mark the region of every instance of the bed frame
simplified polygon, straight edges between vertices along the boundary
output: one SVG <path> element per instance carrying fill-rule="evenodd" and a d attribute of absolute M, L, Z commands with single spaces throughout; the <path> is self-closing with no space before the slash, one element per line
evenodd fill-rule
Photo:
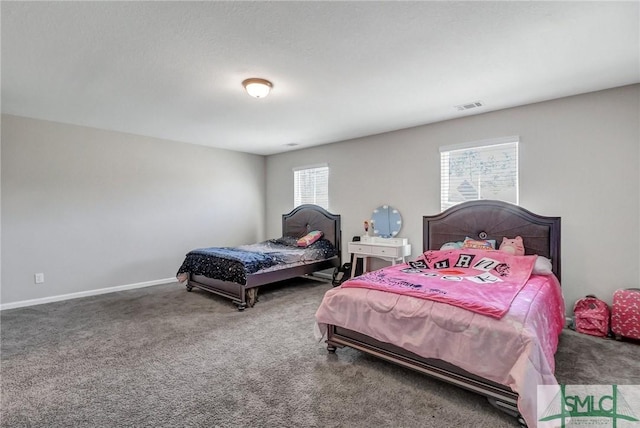
<path fill-rule="evenodd" d="M 499 244 L 503 237 L 522 236 L 526 245 L 525 253 L 542 255 L 551 259 L 554 274 L 560 280 L 560 218 L 537 215 L 521 207 L 500 201 L 481 200 L 467 202 L 457 205 L 437 215 L 423 217 L 423 250 L 438 249 L 446 242 L 460 241 L 467 237 L 482 239 L 495 239 Z M 442 360 L 424 358 L 396 346 L 379 341 L 363 334 L 329 324 L 326 344 L 329 352 L 335 352 L 337 347 L 347 346 L 469 390 L 484 395 L 493 406 L 517 418 L 522 427 L 527 425 L 517 409 L 518 395 L 508 387 L 472 374 L 454 365 Z"/>
<path fill-rule="evenodd" d="M 282 236 L 292 236 L 298 238 L 314 230 L 319 230 L 325 233 L 323 237 L 331 242 L 339 253 L 330 259 L 261 273 L 246 274 L 246 284 L 242 284 L 214 279 L 199 275 L 190 274 L 186 285 L 187 291 L 191 291 L 194 287 L 222 296 L 230 298 L 240 311 L 244 310 L 247 306 L 252 306 L 257 300 L 257 291 L 259 286 L 300 276 L 308 275 L 314 272 L 340 266 L 341 262 L 341 215 L 332 214 L 320 206 L 309 204 L 305 204 L 297 207 L 290 212 L 282 215 Z"/>

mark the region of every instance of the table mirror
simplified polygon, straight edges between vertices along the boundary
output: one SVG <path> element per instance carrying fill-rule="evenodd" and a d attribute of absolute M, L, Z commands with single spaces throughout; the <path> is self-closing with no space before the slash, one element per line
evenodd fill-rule
<path fill-rule="evenodd" d="M 374 210 L 372 215 L 373 229 L 374 236 L 378 236 L 384 238 L 389 238 L 397 236 L 402 226 L 402 219 L 398 210 L 388 205 L 382 205 Z"/>

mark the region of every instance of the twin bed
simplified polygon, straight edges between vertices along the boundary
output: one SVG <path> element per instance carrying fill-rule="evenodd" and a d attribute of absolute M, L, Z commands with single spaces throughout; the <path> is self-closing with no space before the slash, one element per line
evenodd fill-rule
<path fill-rule="evenodd" d="M 257 300 L 257 290 L 262 285 L 305 275 L 339 266 L 341 262 L 341 234 L 340 215 L 333 214 L 317 205 L 306 204 L 297 207 L 290 212 L 282 215 L 282 234 L 280 238 L 240 247 L 206 248 L 195 250 L 188 253 L 177 275 L 178 280 L 185 283 L 188 292 L 195 287 L 230 299 L 240 310 L 244 310 L 247 306 L 252 307 Z M 303 249 L 296 244 L 298 239 L 314 231 L 322 231 L 322 238 Z"/>
<path fill-rule="evenodd" d="M 556 385 L 554 354 L 557 348 L 559 335 L 564 325 L 564 304 L 560 288 L 560 218 L 536 215 L 518 206 L 498 201 L 481 200 L 462 203 L 437 215 L 423 217 L 423 243 L 425 254 L 418 260 L 422 263 L 389 267 L 355 278 L 327 292 L 316 314 L 317 325 L 330 353 L 347 346 L 451 383 L 486 396 L 492 405 L 516 417 L 522 426 L 537 427 L 536 401 L 538 385 Z M 433 276 L 444 251 L 438 251 L 444 244 L 469 238 L 501 242 L 504 237 L 512 238 L 522 236 L 526 254 L 544 256 L 523 258 L 551 262 L 539 268 L 537 262 L 530 275 L 502 316 L 482 315 L 459 306 L 409 295 L 386 292 L 380 281 L 413 288 L 426 276 Z M 487 271 L 482 273 L 485 279 L 467 283 L 486 291 L 487 301 L 502 283 L 484 283 L 490 276 Z M 498 252 L 476 252 L 469 250 L 454 250 L 447 252 L 460 258 L 460 252 L 466 253 L 458 262 L 469 256 L 496 258 Z M 447 269 L 447 279 L 460 281 L 455 270 Z M 446 294 L 439 286 L 429 291 Z M 425 268 L 425 259 L 433 263 Z"/>

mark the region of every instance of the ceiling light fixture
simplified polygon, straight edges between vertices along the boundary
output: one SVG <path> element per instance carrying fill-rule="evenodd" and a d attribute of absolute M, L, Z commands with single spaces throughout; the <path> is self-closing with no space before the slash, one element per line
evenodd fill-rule
<path fill-rule="evenodd" d="M 267 96 L 273 86 L 271 82 L 267 80 L 259 78 L 250 78 L 243 81 L 242 84 L 249 95 L 256 98 L 263 98 Z"/>

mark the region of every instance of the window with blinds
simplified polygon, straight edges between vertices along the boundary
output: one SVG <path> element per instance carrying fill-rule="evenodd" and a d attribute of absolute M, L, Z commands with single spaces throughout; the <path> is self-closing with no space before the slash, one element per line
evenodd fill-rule
<path fill-rule="evenodd" d="M 518 150 L 519 136 L 496 139 L 459 145 L 445 146 L 440 148 L 441 160 L 441 209 L 444 210 L 459 203 L 471 200 L 486 199 L 495 199 L 518 204 L 519 193 L 518 184 Z"/>
<path fill-rule="evenodd" d="M 328 193 L 328 186 L 329 168 L 326 164 L 317 166 L 296 168 L 294 170 L 294 207 L 304 204 L 315 204 L 327 209 L 329 208 Z"/>

